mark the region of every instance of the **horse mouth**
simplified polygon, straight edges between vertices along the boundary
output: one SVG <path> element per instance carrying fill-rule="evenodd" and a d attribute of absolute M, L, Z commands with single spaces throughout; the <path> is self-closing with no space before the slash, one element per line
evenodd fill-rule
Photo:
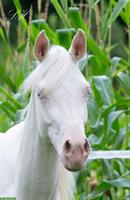
<path fill-rule="evenodd" d="M 68 171 L 75 172 L 76 172 L 80 171 L 83 167 L 72 168 L 66 167 L 65 167 Z"/>
<path fill-rule="evenodd" d="M 64 165 L 65 168 L 69 171 L 73 172 L 77 172 L 81 170 L 84 166 L 83 164 L 81 165 L 71 165 L 73 166 Z"/>

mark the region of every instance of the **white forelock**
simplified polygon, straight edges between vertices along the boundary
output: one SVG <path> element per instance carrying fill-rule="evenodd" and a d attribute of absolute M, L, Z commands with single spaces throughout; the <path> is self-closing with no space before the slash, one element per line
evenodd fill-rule
<path fill-rule="evenodd" d="M 58 87 L 64 79 L 64 76 L 65 78 L 67 72 L 72 68 L 72 66 L 76 64 L 76 61 L 73 61 L 67 50 L 62 47 L 58 46 L 52 46 L 43 60 L 42 63 L 38 63 L 38 65 L 37 67 L 32 73 L 25 81 L 22 88 L 25 94 L 34 88 L 36 88 L 34 87 L 42 82 L 42 86 L 43 86 L 46 93 L 50 93 L 50 92 Z"/>

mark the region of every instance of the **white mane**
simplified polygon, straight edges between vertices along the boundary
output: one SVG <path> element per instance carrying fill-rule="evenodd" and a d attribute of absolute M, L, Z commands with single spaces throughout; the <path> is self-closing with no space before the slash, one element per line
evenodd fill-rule
<path fill-rule="evenodd" d="M 62 47 L 58 46 L 54 46 L 52 47 L 51 47 L 44 59 L 42 63 L 38 63 L 38 65 L 37 67 L 32 73 L 25 81 L 23 85 L 23 90 L 25 94 L 31 90 L 41 81 L 42 81 L 42 85 L 44 85 L 44 90 L 45 93 L 49 93 L 53 90 L 59 86 L 64 79 L 65 75 L 69 70 L 72 66 L 74 61 L 72 60 L 71 56 L 69 56 L 68 52 Z"/>

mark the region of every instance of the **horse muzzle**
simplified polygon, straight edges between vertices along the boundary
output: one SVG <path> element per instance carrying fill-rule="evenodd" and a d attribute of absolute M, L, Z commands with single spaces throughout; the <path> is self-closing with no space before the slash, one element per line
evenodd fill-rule
<path fill-rule="evenodd" d="M 72 142 L 70 139 L 65 142 L 63 146 L 63 153 L 62 162 L 65 168 L 70 171 L 75 172 L 80 170 L 84 166 L 84 162 L 87 158 L 90 152 L 90 148 L 91 149 L 89 141 L 86 138 L 81 141 L 76 143 Z"/>

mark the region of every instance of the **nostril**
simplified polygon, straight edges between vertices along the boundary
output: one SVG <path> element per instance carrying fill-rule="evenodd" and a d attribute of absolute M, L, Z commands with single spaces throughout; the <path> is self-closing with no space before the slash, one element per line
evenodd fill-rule
<path fill-rule="evenodd" d="M 85 139 L 84 148 L 85 152 L 89 153 L 90 151 L 90 145 L 87 139 Z"/>
<path fill-rule="evenodd" d="M 65 153 L 69 153 L 71 151 L 72 145 L 70 140 L 67 140 L 64 145 L 64 149 Z"/>

